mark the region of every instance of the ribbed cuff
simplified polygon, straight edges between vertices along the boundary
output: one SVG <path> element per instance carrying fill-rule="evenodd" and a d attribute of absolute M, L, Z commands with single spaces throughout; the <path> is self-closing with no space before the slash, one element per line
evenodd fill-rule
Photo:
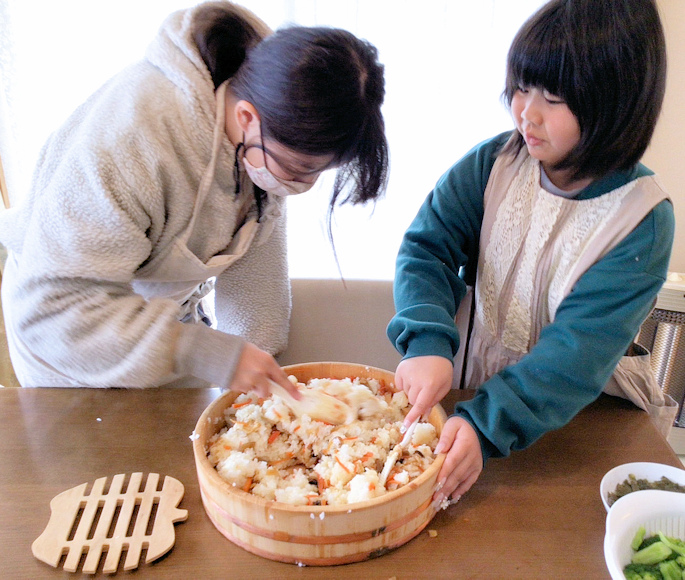
<path fill-rule="evenodd" d="M 419 356 L 441 356 L 449 360 L 454 364 L 454 355 L 452 346 L 448 338 L 439 333 L 433 333 L 425 332 L 412 336 L 407 348 L 407 351 L 403 358 L 411 358 Z"/>
<path fill-rule="evenodd" d="M 202 324 L 183 324 L 175 356 L 175 372 L 181 376 L 190 375 L 209 382 L 223 389 L 228 388 L 236 369 L 245 344 L 244 339 L 234 335 L 230 335 L 208 327 Z"/>

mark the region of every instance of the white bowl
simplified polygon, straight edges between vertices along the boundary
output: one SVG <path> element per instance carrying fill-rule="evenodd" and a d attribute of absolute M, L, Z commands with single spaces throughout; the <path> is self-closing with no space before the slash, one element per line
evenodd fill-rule
<path fill-rule="evenodd" d="M 607 515 L 604 548 L 605 560 L 612 580 L 626 580 L 622 569 L 630 563 L 632 555 L 631 543 L 639 526 L 645 526 L 646 536 L 654 535 L 660 531 L 668 536 L 685 539 L 685 494 L 659 490 L 643 490 L 628 494 L 618 499 L 612 506 Z"/>
<path fill-rule="evenodd" d="M 600 486 L 600 492 L 601 498 L 606 510 L 609 511 L 608 495 L 616 490 L 616 486 L 628 479 L 631 473 L 638 479 L 645 479 L 652 482 L 658 481 L 664 476 L 676 483 L 685 486 L 685 470 L 668 465 L 649 462 L 635 462 L 620 465 L 607 472 L 601 481 Z"/>

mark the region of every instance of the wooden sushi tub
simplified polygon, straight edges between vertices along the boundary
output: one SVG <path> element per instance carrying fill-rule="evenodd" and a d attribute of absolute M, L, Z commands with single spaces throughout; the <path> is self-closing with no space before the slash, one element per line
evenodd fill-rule
<path fill-rule="evenodd" d="M 207 441 L 225 425 L 224 412 L 238 395 L 227 391 L 210 404 L 201 416 L 195 429 L 194 453 L 203 504 L 209 517 L 218 530 L 231 541 L 248 551 L 269 559 L 300 565 L 319 566 L 344 564 L 377 557 L 408 542 L 422 531 L 436 513 L 431 503 L 434 488 L 443 459 L 440 455 L 420 476 L 394 491 L 368 501 L 334 506 L 313 506 L 293 505 L 268 500 L 234 487 L 222 479 L 207 458 Z M 303 383 L 315 378 L 341 379 L 347 377 L 371 378 L 394 383 L 394 374 L 388 371 L 362 365 L 332 362 L 322 362 L 287 366 L 283 369 Z M 439 433 L 447 417 L 438 404 L 431 412 L 429 419 Z"/>

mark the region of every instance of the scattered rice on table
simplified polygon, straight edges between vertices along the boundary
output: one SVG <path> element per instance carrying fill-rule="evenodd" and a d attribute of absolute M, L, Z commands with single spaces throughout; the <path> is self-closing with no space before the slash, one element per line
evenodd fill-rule
<path fill-rule="evenodd" d="M 239 395 L 225 414 L 227 426 L 209 440 L 208 458 L 221 477 L 231 485 L 266 499 L 296 505 L 342 505 L 368 500 L 398 489 L 417 477 L 432 463 L 438 439 L 436 429 L 431 423 L 421 422 L 417 425 L 411 441 L 389 475 L 385 486 L 380 485 L 379 477 L 388 454 L 402 439 L 402 422 L 410 407 L 405 392 L 394 392 L 393 387 L 375 379 L 314 379 L 304 385 L 291 375 L 290 381 L 301 389 L 316 389 L 340 399 L 351 407 L 354 415 L 346 424 L 336 426 L 313 420 L 307 414 L 297 419 L 277 395 L 264 400 L 251 393 Z"/>

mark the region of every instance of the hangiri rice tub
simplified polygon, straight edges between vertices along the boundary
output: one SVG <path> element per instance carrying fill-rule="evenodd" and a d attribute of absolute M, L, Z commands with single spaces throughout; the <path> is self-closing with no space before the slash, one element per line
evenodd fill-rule
<path fill-rule="evenodd" d="M 306 417 L 296 418 L 277 396 L 260 401 L 255 396 L 226 392 L 216 399 L 199 418 L 193 437 L 194 453 L 204 508 L 216 528 L 235 544 L 251 552 L 270 559 L 301 565 L 332 565 L 354 562 L 378 556 L 402 545 L 421 532 L 435 514 L 431 499 L 443 456 L 435 458 L 433 452 L 446 417 L 440 405 L 431 410 L 428 423 L 418 423 L 411 442 L 383 484 L 378 480 L 387 456 L 402 438 L 400 427 L 409 407 L 404 393 L 394 391 L 394 374 L 388 371 L 362 365 L 328 362 L 284 366 L 290 378 L 348 401 L 358 419 L 336 427 Z"/>

